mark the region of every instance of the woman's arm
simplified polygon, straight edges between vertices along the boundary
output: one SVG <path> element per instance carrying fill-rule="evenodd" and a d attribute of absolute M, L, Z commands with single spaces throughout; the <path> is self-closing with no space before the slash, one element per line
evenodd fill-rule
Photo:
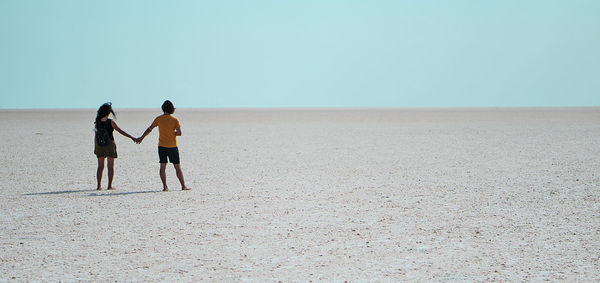
<path fill-rule="evenodd" d="M 134 139 L 134 137 L 125 132 L 121 129 L 118 126 L 114 120 L 111 120 L 111 124 L 114 129 L 124 136 L 130 138 L 130 139 Z"/>
<path fill-rule="evenodd" d="M 182 134 L 182 132 L 180 128 L 176 128 L 175 131 L 175 136 L 181 136 Z"/>

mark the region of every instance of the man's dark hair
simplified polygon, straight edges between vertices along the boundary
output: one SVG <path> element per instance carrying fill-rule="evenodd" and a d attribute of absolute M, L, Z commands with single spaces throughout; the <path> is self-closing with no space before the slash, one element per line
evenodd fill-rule
<path fill-rule="evenodd" d="M 170 114 L 173 114 L 175 110 L 174 106 L 171 101 L 167 100 L 162 104 L 162 108 L 163 112 Z"/>

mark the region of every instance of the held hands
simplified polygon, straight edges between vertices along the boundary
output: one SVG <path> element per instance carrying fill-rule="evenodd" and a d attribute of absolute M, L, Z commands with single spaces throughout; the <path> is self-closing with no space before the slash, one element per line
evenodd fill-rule
<path fill-rule="evenodd" d="M 142 137 L 138 137 L 138 138 L 133 137 L 130 139 L 133 139 L 131 140 L 137 144 L 140 144 L 141 143 L 143 139 Z"/>
<path fill-rule="evenodd" d="M 145 132 L 139 137 L 137 138 L 133 138 L 132 136 L 132 140 L 137 144 L 140 144 L 146 136 L 147 135 L 152 131 L 153 127 L 152 126 L 148 128 L 147 128 Z"/>

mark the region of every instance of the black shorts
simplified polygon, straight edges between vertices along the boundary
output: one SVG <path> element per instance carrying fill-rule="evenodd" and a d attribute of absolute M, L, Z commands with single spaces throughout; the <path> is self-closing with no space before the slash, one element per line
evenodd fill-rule
<path fill-rule="evenodd" d="M 174 164 L 179 164 L 180 162 L 178 147 L 174 147 L 170 148 L 164 147 L 158 146 L 159 163 L 167 163 L 167 157 L 170 162 Z"/>

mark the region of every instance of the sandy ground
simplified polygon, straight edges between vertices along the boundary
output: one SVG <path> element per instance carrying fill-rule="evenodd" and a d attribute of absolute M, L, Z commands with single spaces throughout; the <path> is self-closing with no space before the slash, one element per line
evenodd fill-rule
<path fill-rule="evenodd" d="M 424 109 L 342 110 L 180 110 L 176 113 L 182 124 L 183 134 L 179 141 L 183 170 L 192 192 L 180 191 L 172 167 L 167 171 L 171 192 L 160 192 L 156 130 L 140 146 L 115 133 L 119 156 L 116 163 L 115 191 L 95 191 L 96 158 L 93 154 L 92 123 L 96 110 L 34 111 L 0 111 L 0 208 L 0 281 L 76 281 L 245 281 L 428 281 L 547 280 L 600 281 L 600 108 L 564 109 Z M 117 123 L 127 131 L 139 136 L 159 111 L 117 109 Z"/>

